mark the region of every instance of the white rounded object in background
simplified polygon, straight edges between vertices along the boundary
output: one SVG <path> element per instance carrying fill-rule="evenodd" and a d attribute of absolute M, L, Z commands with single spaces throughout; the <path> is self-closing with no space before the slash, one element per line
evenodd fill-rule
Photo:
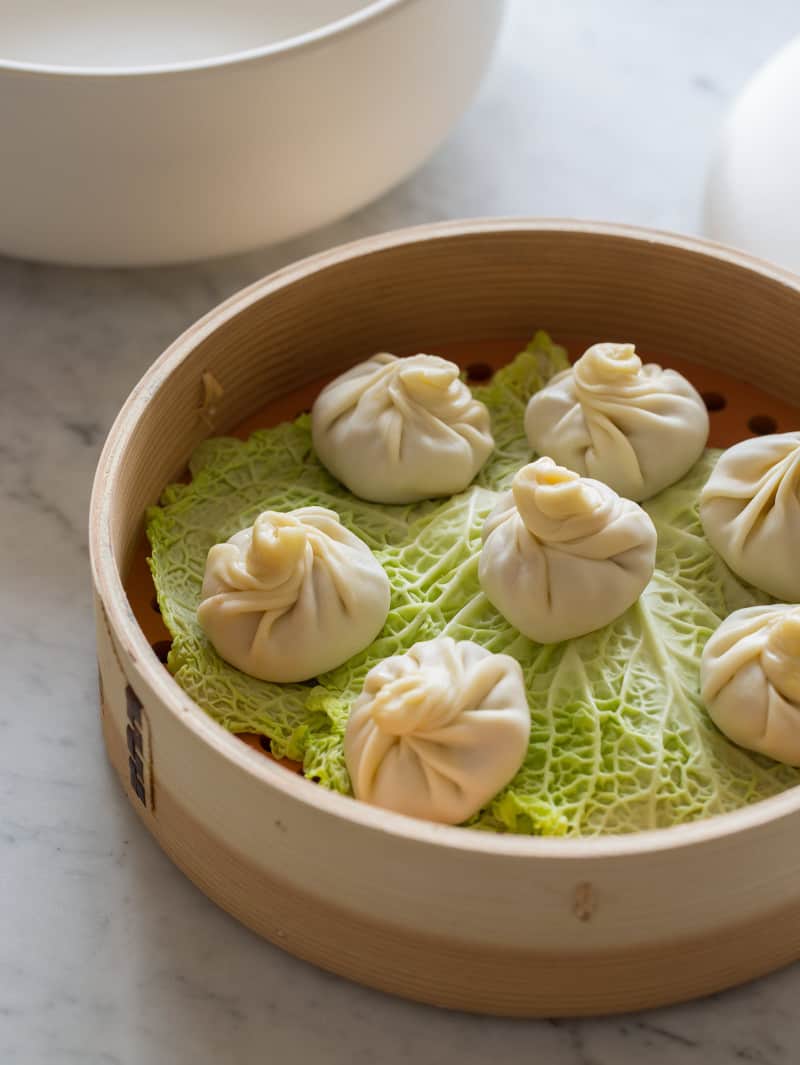
<path fill-rule="evenodd" d="M 708 175 L 705 208 L 705 232 L 712 238 L 770 260 L 781 266 L 800 272 L 800 37 L 796 37 L 762 67 L 744 88 L 725 122 Z"/>
<path fill-rule="evenodd" d="M 359 208 L 411 173 L 438 145 L 471 99 L 486 69 L 502 19 L 504 0 L 258 0 L 118 0 L 85 0 L 79 6 L 59 0 L 0 0 L 0 254 L 79 265 L 142 265 L 182 261 L 239 252 L 298 235 Z"/>

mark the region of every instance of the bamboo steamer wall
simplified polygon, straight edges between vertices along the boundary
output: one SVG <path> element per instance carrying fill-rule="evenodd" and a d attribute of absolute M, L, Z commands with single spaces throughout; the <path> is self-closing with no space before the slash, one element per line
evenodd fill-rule
<path fill-rule="evenodd" d="M 110 757 L 138 813 L 168 853 L 207 894 L 256 931 L 301 957 L 367 984 L 443 1006 L 522 1015 L 563 1015 L 631 1009 L 696 996 L 752 977 L 800 956 L 800 795 L 793 791 L 709 822 L 627 837 L 559 840 L 494 836 L 414 821 L 327 792 L 271 763 L 219 728 L 183 693 L 157 659 L 132 616 L 122 584 L 146 508 L 183 469 L 192 450 L 203 437 L 228 430 L 268 400 L 379 350 L 433 349 L 438 342 L 524 336 L 532 327 L 634 342 L 736 375 L 800 406 L 797 338 L 800 321 L 800 280 L 778 270 L 708 243 L 615 226 L 511 220 L 442 224 L 372 238 L 293 265 L 233 297 L 187 331 L 156 363 L 132 393 L 110 434 L 97 471 L 91 514 L 91 552 L 95 587 L 104 733 Z M 203 375 L 210 372 L 223 388 L 222 397 L 204 405 Z"/>

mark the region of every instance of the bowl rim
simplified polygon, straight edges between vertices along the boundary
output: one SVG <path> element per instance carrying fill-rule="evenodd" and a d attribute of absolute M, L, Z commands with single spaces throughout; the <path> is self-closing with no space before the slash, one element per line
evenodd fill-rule
<path fill-rule="evenodd" d="M 129 436 L 155 390 L 216 328 L 256 301 L 330 266 L 407 244 L 455 237 L 507 232 L 538 232 L 595 234 L 679 249 L 730 263 L 790 288 L 800 297 L 800 276 L 753 256 L 703 238 L 623 224 L 552 218 L 478 218 L 426 224 L 390 231 L 325 250 L 285 266 L 231 295 L 190 326 L 158 357 L 131 391 L 110 429 L 97 466 L 90 503 L 89 536 L 90 561 L 95 587 L 113 632 L 156 695 L 179 722 L 240 771 L 254 776 L 262 787 L 279 789 L 286 798 L 315 809 L 318 814 L 343 818 L 353 825 L 419 843 L 446 847 L 457 852 L 529 859 L 555 859 L 586 862 L 621 856 L 643 857 L 665 850 L 682 850 L 739 834 L 800 813 L 800 785 L 749 806 L 692 823 L 622 835 L 561 838 L 471 831 L 462 827 L 437 824 L 388 811 L 326 789 L 264 758 L 214 721 L 180 686 L 158 659 L 132 613 L 114 556 L 110 522 L 110 500 Z"/>
<path fill-rule="evenodd" d="M 3 58 L 0 53 L 0 73 L 41 76 L 50 78 L 93 79 L 128 79 L 226 69 L 251 63 L 264 59 L 275 58 L 312 48 L 344 34 L 362 29 L 368 24 L 401 8 L 422 2 L 419 0 L 370 0 L 355 11 L 314 28 L 304 33 L 285 38 L 267 45 L 200 59 L 174 63 L 140 64 L 119 67 L 83 66 L 17 61 Z"/>

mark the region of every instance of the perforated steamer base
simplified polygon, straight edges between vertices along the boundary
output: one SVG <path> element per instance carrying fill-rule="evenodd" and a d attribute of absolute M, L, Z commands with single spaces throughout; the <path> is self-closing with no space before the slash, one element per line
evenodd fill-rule
<path fill-rule="evenodd" d="M 217 433 L 238 424 L 244 435 L 263 422 L 263 413 L 241 423 L 255 393 L 285 397 L 268 415 L 278 421 L 309 405 L 313 391 L 295 387 L 377 350 L 455 352 L 442 338 L 498 335 L 502 344 L 464 347 L 459 362 L 494 362 L 513 354 L 526 330 L 541 324 L 562 340 L 571 322 L 578 337 L 634 339 L 645 356 L 678 366 L 663 352 L 698 353 L 704 362 L 687 371 L 701 391 L 724 395 L 726 407 L 712 413 L 712 444 L 727 445 L 748 435 L 747 421 L 754 415 L 773 417 L 779 431 L 797 427 L 800 386 L 794 371 L 800 288 L 792 277 L 701 242 L 614 227 L 515 221 L 454 224 L 372 239 L 292 267 L 229 301 L 182 337 L 148 375 L 122 412 L 101 460 L 93 501 L 92 536 L 104 729 L 109 755 L 136 810 L 167 852 L 209 896 L 261 935 L 318 965 L 372 986 L 434 1004 L 491 1013 L 555 1016 L 620 1011 L 686 999 L 741 982 L 800 957 L 800 788 L 724 817 L 660 832 L 596 840 L 541 840 L 448 829 L 391 815 L 314 786 L 222 731 L 178 689 L 149 646 L 161 636 L 148 582 L 138 582 L 133 569 L 144 507 L 182 470 L 193 447 L 210 430 L 198 421 L 202 371 L 209 370 L 228 386 L 214 422 Z M 729 380 L 728 369 L 764 384 L 788 403 Z M 127 574 L 140 625 L 123 590 L 119 573 Z M 297 365 L 295 351 L 308 352 L 307 365 Z M 382 301 L 364 301 L 366 293 L 382 292 Z"/>

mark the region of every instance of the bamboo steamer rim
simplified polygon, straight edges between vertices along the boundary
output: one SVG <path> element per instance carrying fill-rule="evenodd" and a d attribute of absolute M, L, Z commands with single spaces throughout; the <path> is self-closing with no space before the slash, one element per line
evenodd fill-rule
<path fill-rule="evenodd" d="M 131 432 L 156 392 L 202 340 L 254 302 L 301 279 L 335 265 L 401 246 L 463 236 L 527 232 L 595 235 L 652 244 L 726 262 L 800 293 L 800 276 L 758 258 L 705 239 L 624 224 L 552 218 L 505 218 L 455 220 L 406 228 L 368 237 L 311 256 L 280 269 L 235 293 L 193 324 L 160 355 L 133 389 L 111 427 L 98 463 L 90 503 L 89 544 L 93 579 L 113 630 L 122 634 L 123 648 L 165 705 L 189 729 L 239 770 L 318 812 L 344 819 L 358 826 L 419 843 L 475 854 L 528 859 L 554 859 L 584 863 L 622 856 L 645 859 L 655 852 L 692 848 L 757 829 L 800 812 L 800 786 L 745 807 L 688 824 L 621 835 L 559 838 L 487 833 L 431 823 L 378 808 L 324 788 L 263 758 L 218 724 L 186 694 L 155 655 L 132 613 L 114 553 L 111 532 L 111 508 L 115 485 Z"/>

